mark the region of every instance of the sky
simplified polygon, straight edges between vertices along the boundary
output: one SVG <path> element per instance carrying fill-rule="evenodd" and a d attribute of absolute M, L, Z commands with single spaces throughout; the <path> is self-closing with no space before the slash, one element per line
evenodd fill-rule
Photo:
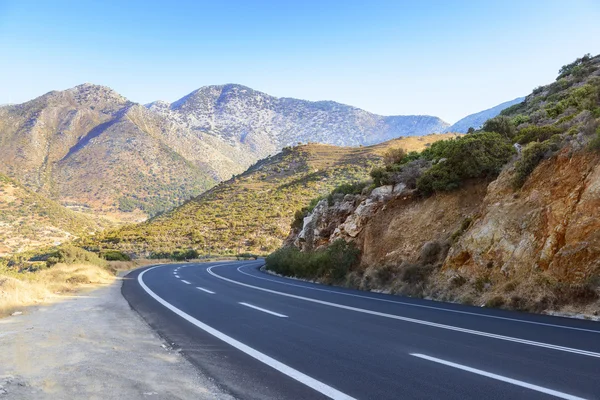
<path fill-rule="evenodd" d="M 132 101 L 146 103 L 156 100 L 172 102 L 205 85 L 239 83 L 278 97 L 292 97 L 310 100 L 333 100 L 384 115 L 429 114 L 452 123 L 465 116 L 530 93 L 534 87 L 553 82 L 560 67 L 587 53 L 600 54 L 600 1 L 596 0 L 486 0 L 342 1 L 324 0 L 168 1 L 56 0 L 50 1 L 0 0 L 0 104 L 24 102 L 52 90 L 62 90 L 87 82 L 109 86 Z"/>

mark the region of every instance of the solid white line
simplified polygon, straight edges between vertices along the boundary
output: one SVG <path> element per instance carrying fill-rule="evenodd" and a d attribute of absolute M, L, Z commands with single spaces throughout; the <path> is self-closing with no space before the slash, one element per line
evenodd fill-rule
<path fill-rule="evenodd" d="M 554 396 L 559 398 L 571 400 L 584 400 L 583 398 L 550 389 L 518 380 L 506 377 L 470 367 L 421 354 L 415 353 L 410 353 L 410 355 L 423 359 L 431 361 L 476 374 L 498 380 L 529 389 Z"/>
<path fill-rule="evenodd" d="M 566 326 L 562 325 L 530 321 L 514 318 L 497 316 L 459 310 L 455 310 L 438 307 L 393 300 L 384 299 L 380 298 L 337 291 L 312 287 L 304 285 L 290 283 L 258 276 L 242 271 L 244 265 L 237 268 L 237 271 L 243 274 L 254 278 L 268 281 L 290 286 L 325 292 L 338 294 L 346 296 L 368 299 L 377 301 L 397 304 L 421 308 L 431 309 L 448 312 L 495 319 L 512 321 L 522 323 L 546 326 L 564 329 L 600 334 L 600 330 L 596 330 Z"/>
<path fill-rule="evenodd" d="M 198 289 L 207 293 L 211 294 L 215 294 L 215 292 L 209 290 L 201 287 L 195 287 Z"/>
<path fill-rule="evenodd" d="M 216 274 L 211 269 L 217 266 L 213 266 L 206 269 L 208 273 L 220 279 L 239 285 L 283 296 L 338 308 L 403 321 L 470 334 L 534 346 L 552 349 L 560 351 L 600 358 L 600 353 L 590 351 L 571 348 L 528 340 L 495 334 L 463 328 L 422 320 L 358 308 L 330 302 L 310 298 L 264 288 L 243 283 Z"/>
<path fill-rule="evenodd" d="M 180 281 L 186 284 L 192 284 L 190 282 L 185 280 L 182 280 Z"/>
<path fill-rule="evenodd" d="M 140 285 L 151 297 L 170 310 L 184 319 L 206 332 L 259 361 L 292 378 L 330 398 L 336 400 L 355 400 L 354 398 L 336 389 L 274 359 L 244 344 L 221 332 L 198 320 L 172 305 L 154 293 L 143 281 L 143 275 L 147 272 L 158 267 L 153 267 L 141 272 L 138 276 L 138 281 Z"/>
<path fill-rule="evenodd" d="M 287 318 L 287 316 L 282 314 L 281 314 L 268 310 L 243 302 L 239 302 L 239 304 L 267 313 L 278 317 Z"/>

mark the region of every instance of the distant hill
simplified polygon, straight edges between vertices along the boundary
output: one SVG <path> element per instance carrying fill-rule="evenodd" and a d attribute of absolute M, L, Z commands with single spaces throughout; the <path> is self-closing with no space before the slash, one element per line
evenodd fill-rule
<path fill-rule="evenodd" d="M 234 254 L 239 251 L 264 253 L 279 247 L 289 232 L 291 219 L 296 211 L 314 198 L 327 193 L 339 184 L 368 178 L 369 171 L 381 162 L 382 154 L 389 148 L 401 147 L 408 151 L 421 150 L 432 142 L 456 136 L 450 134 L 398 139 L 369 147 L 337 147 L 329 145 L 312 144 L 283 149 L 281 153 L 258 162 L 242 174 L 218 185 L 214 188 L 168 213 L 141 224 L 126 226 L 118 230 L 104 233 L 101 237 L 106 246 L 116 246 L 122 250 L 135 252 L 170 251 L 179 248 L 193 248 L 202 253 Z"/>
<path fill-rule="evenodd" d="M 95 232 L 110 225 L 105 221 L 94 219 L 90 216 L 72 211 L 62 206 L 57 203 L 27 189 L 14 180 L 0 173 L 0 256 L 2 256 L 16 252 L 29 250 L 37 247 L 58 244 L 72 239 L 79 236 Z"/>
<path fill-rule="evenodd" d="M 505 109 L 524 101 L 526 97 L 520 97 L 513 100 L 502 103 L 496 106 L 483 111 L 466 116 L 454 124 L 445 129 L 445 132 L 449 132 L 466 133 L 470 127 L 477 129 L 481 128 L 485 121 L 498 115 Z"/>
<path fill-rule="evenodd" d="M 442 131 L 449 125 L 437 117 L 419 115 L 401 116 L 379 116 L 354 107 L 330 101 L 321 101 L 315 102 L 290 98 L 278 98 L 241 85 L 228 84 L 224 85 L 202 87 L 179 100 L 171 104 L 159 101 L 149 104 L 148 108 L 191 129 L 211 133 L 230 144 L 243 143 L 248 145 L 259 157 L 263 157 L 286 146 L 310 142 L 346 146 L 374 144 L 402 136 L 419 136 Z"/>

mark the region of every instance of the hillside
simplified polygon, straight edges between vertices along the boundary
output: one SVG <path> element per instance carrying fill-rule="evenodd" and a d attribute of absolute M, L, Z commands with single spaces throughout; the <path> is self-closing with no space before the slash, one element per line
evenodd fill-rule
<path fill-rule="evenodd" d="M 109 88 L 86 84 L 61 92 L 51 92 L 27 103 L 0 108 L 0 172 L 16 178 L 28 187 L 65 205 L 128 219 L 143 219 L 144 215 L 167 209 L 212 186 L 218 180 L 210 170 L 190 161 L 168 144 L 168 138 L 176 134 L 167 125 L 143 107 L 130 102 Z M 182 146 L 185 140 L 177 140 Z"/>
<path fill-rule="evenodd" d="M 142 224 L 126 226 L 118 230 L 105 233 L 101 238 L 104 246 L 113 246 L 125 251 L 136 252 L 170 252 L 176 249 L 195 249 L 202 253 L 234 254 L 241 252 L 265 253 L 279 247 L 290 230 L 290 221 L 296 210 L 313 198 L 326 193 L 340 184 L 367 179 L 369 170 L 381 163 L 382 155 L 386 149 L 400 147 L 410 150 L 419 150 L 436 141 L 455 136 L 454 135 L 432 135 L 416 138 L 404 138 L 368 147 L 338 147 L 327 145 L 311 144 L 284 149 L 281 153 L 258 162 L 242 174 L 220 184 L 214 188 L 170 212 Z"/>
<path fill-rule="evenodd" d="M 0 174 L 0 257 L 13 253 L 24 251 L 44 246 L 53 245 L 71 240 L 77 237 L 98 231 L 109 226 L 107 222 L 93 219 L 89 216 L 69 210 L 57 203 L 27 189 L 12 179 Z"/>
<path fill-rule="evenodd" d="M 482 130 L 450 141 L 438 142 L 419 154 L 408 154 L 372 172 L 377 187 L 371 191 L 317 203 L 312 211 L 305 209 L 303 221 L 286 240 L 286 246 L 267 259 L 268 267 L 277 272 L 370 290 L 384 290 L 394 293 L 481 305 L 531 311 L 557 311 L 597 313 L 600 302 L 600 226 L 597 213 L 600 200 L 600 58 L 587 55 L 561 68 L 556 82 L 536 89 L 525 100 L 506 109 L 498 116 L 485 122 Z M 332 269 L 310 269 L 316 258 L 323 266 L 328 259 L 336 260 Z M 344 240 L 356 253 L 336 243 L 338 239 Z M 354 260 L 343 257 L 342 250 L 347 254 L 361 254 Z"/>
<path fill-rule="evenodd" d="M 518 104 L 524 101 L 526 97 L 520 97 L 513 100 L 505 102 L 493 107 L 467 116 L 461 119 L 452 125 L 445 129 L 445 132 L 467 133 L 470 127 L 476 130 L 481 128 L 485 122 L 489 119 L 497 116 L 504 110 L 516 104 Z"/>

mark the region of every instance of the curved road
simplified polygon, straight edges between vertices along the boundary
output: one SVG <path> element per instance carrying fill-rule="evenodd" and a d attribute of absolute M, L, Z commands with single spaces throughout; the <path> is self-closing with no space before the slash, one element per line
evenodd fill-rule
<path fill-rule="evenodd" d="M 264 262 L 236 262 L 169 264 L 140 269 L 129 274 L 123 284 L 123 295 L 151 326 L 201 370 L 234 396 L 243 399 L 518 399 L 600 399 L 600 323 L 480 308 L 324 286 L 265 274 L 258 269 Z"/>

